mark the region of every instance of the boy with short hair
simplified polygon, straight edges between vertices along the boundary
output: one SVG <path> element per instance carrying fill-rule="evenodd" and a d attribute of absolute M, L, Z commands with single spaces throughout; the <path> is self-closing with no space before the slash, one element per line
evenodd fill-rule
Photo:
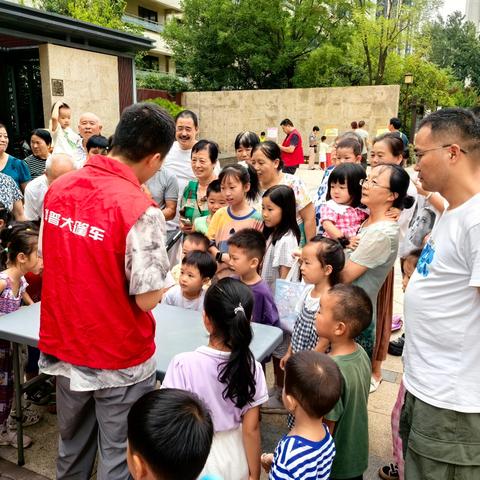
<path fill-rule="evenodd" d="M 135 402 L 128 415 L 128 440 L 127 459 L 130 472 L 134 480 L 172 480 L 176 479 L 193 480 L 199 476 L 206 462 L 210 451 L 213 435 L 213 424 L 210 414 L 201 400 L 194 394 L 183 390 L 173 389 L 162 389 L 147 393 Z"/>
<path fill-rule="evenodd" d="M 291 414 L 295 415 L 295 425 L 289 433 L 283 437 L 277 446 L 274 454 L 263 454 L 261 460 L 263 468 L 268 472 L 270 480 L 290 478 L 310 478 L 318 480 L 326 480 L 330 477 L 330 473 L 335 453 L 335 445 L 327 427 L 322 419 L 335 405 L 339 400 L 342 388 L 342 379 L 340 371 L 335 362 L 325 354 L 310 350 L 294 353 L 288 360 L 285 367 L 285 380 L 283 396 L 283 402 Z"/>
<path fill-rule="evenodd" d="M 329 147 L 328 143 L 326 143 L 327 136 L 323 135 L 319 144 L 319 165 L 322 170 L 326 169 L 327 159 L 327 154 Z"/>
<path fill-rule="evenodd" d="M 194 231 L 206 235 L 210 221 L 216 211 L 223 207 L 227 206 L 224 193 L 221 190 L 221 186 L 220 182 L 217 178 L 216 180 L 211 181 L 207 188 L 206 195 L 209 214 L 208 216 L 197 217 L 194 221 L 193 227 Z"/>
<path fill-rule="evenodd" d="M 353 134 L 348 136 L 343 137 L 338 143 L 336 149 L 336 160 L 337 164 L 344 163 L 361 163 L 362 155 L 362 146 L 359 139 L 353 136 Z"/>
<path fill-rule="evenodd" d="M 237 232 L 230 237 L 228 241 L 228 252 L 230 260 L 230 268 L 238 275 L 240 280 L 251 288 L 254 298 L 254 308 L 252 321 L 258 323 L 276 326 L 279 324 L 279 316 L 277 308 L 275 304 L 271 290 L 268 285 L 261 277 L 258 272 L 266 251 L 266 242 L 262 233 L 254 229 L 244 229 Z"/>
<path fill-rule="evenodd" d="M 109 143 L 107 138 L 101 135 L 92 135 L 88 140 L 86 145 L 87 155 L 87 161 L 91 157 L 98 154 L 106 155 L 108 148 L 108 143 Z"/>
<path fill-rule="evenodd" d="M 330 341 L 330 356 L 339 366 L 343 379 L 343 387 L 340 399 L 334 408 L 325 417 L 330 430 L 333 434 L 337 451 L 333 464 L 331 476 L 332 480 L 339 479 L 360 479 L 368 466 L 368 420 L 367 405 L 369 393 L 371 373 L 371 364 L 368 356 L 361 346 L 355 342 L 355 338 L 371 324 L 373 311 L 372 304 L 366 292 L 358 286 L 337 284 L 328 291 L 320 300 L 320 308 L 316 318 L 316 327 L 318 335 Z"/>
<path fill-rule="evenodd" d="M 203 303 L 205 292 L 203 287 L 207 285 L 216 273 L 217 265 L 214 259 L 208 253 L 194 250 L 186 255 L 182 260 L 179 284 L 172 287 L 164 294 L 161 303 L 180 307 L 185 309 L 203 311 Z"/>

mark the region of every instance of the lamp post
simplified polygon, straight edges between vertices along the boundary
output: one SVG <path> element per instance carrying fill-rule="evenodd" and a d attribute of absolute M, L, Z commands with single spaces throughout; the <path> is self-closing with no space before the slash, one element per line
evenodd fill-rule
<path fill-rule="evenodd" d="M 406 125 L 407 111 L 409 107 L 408 100 L 409 86 L 414 83 L 413 82 L 414 77 L 412 73 L 405 73 L 404 76 L 404 80 L 403 82 L 406 86 L 406 91 L 404 105 L 403 119 L 403 123 L 404 129 Z"/>

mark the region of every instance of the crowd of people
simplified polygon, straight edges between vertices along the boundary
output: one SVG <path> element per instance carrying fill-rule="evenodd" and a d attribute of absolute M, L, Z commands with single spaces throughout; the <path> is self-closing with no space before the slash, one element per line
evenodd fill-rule
<path fill-rule="evenodd" d="M 389 132 L 370 140 L 362 120 L 328 145 L 315 125 L 309 138 L 308 166 L 314 169 L 317 161 L 325 173 L 313 195 L 296 173 L 304 158 L 301 135 L 289 118 L 280 123 L 286 137 L 280 144 L 247 130 L 232 140 L 237 162 L 220 167 L 218 144 L 201 138 L 197 114 L 185 109 L 174 119 L 151 103 L 136 104 L 124 110 L 114 134 L 108 139 L 101 135 L 101 120 L 92 113 L 81 114 L 77 133 L 70 128 L 72 113 L 67 104 L 59 102 L 53 106 L 50 129 L 35 129 L 30 137 L 31 155 L 22 161 L 8 154 L 7 126 L 0 127 L 0 315 L 42 299 L 39 350 L 28 348 L 27 376 L 45 372 L 55 379 L 59 440 L 57 478 L 89 479 L 98 454 L 97 479 L 190 479 L 259 480 L 262 467 L 272 479 L 362 479 L 369 463 L 368 400 L 382 382 L 381 366 L 389 350 L 404 356 L 405 371 L 392 414 L 393 463 L 379 470 L 382 479 L 475 479 L 480 475 L 480 379 L 477 373 L 480 308 L 480 119 L 472 112 L 461 108 L 441 109 L 422 120 L 415 140 L 416 174 L 405 171 L 408 143 L 396 118 L 389 120 Z M 172 358 L 160 389 L 156 389 L 155 324 L 151 311 L 160 303 L 200 312 L 208 335 L 207 344 Z M 17 446 L 12 376 L 12 354 L 9 342 L 0 341 L 0 445 Z M 251 351 L 252 321 L 282 329 L 283 336 L 269 358 L 256 360 Z M 284 414 L 290 432 L 280 439 L 274 452 L 261 453 L 261 414 Z M 389 338 L 399 319 L 393 316 L 394 265 L 399 258 L 405 293 L 405 335 L 392 345 Z M 28 403 L 21 406 L 24 426 L 40 421 L 39 413 Z M 266 372 L 272 362 L 273 384 L 267 385 Z"/>

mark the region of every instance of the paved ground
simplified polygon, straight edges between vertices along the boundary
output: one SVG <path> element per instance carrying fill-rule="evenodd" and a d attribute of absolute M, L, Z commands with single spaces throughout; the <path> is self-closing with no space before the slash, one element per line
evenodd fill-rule
<path fill-rule="evenodd" d="M 377 391 L 369 397 L 370 455 L 369 468 L 364 478 L 368 480 L 378 479 L 377 471 L 379 467 L 391 461 L 391 440 L 390 413 L 397 395 L 402 369 L 402 364 L 399 357 L 388 356 L 383 366 L 383 372 L 384 380 Z M 16 462 L 16 450 L 10 447 L 0 447 L 0 480 L 42 480 L 55 478 L 55 460 L 57 448 L 56 417 L 44 411 L 44 419 L 36 425 L 27 428 L 25 432 L 34 439 L 34 444 L 25 452 L 26 464 L 24 468 L 18 468 L 12 462 Z M 286 431 L 285 417 L 278 415 L 263 415 L 262 420 L 263 451 L 272 451 L 280 438 Z M 303 166 L 298 174 L 303 178 L 311 191 L 320 183 L 321 174 L 318 170 L 310 171 Z M 396 268 L 394 313 L 402 313 L 403 297 L 399 268 Z M 269 383 L 272 383 L 271 371 L 268 371 Z M 261 479 L 266 479 L 265 474 Z"/>

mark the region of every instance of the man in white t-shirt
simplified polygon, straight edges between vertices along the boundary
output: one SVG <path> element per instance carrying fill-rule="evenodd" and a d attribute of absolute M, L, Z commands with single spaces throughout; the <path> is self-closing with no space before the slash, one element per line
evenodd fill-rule
<path fill-rule="evenodd" d="M 75 163 L 72 157 L 64 153 L 58 153 L 50 156 L 46 161 L 44 174 L 36 178 L 27 184 L 24 198 L 25 202 L 24 206 L 25 216 L 28 220 L 33 221 L 41 220 L 45 195 L 51 183 L 64 174 L 76 169 Z"/>
<path fill-rule="evenodd" d="M 456 108 L 438 110 L 423 120 L 416 137 L 415 146 L 419 179 L 424 189 L 433 192 L 439 192 L 450 204 L 436 224 L 423 251 L 405 294 L 405 325 L 406 335 L 404 355 L 405 365 L 404 382 L 407 392 L 401 418 L 400 432 L 402 437 L 405 460 L 405 478 L 411 480 L 431 478 L 440 479 L 480 479 L 480 473 L 480 281 L 480 121 L 468 110 Z"/>
<path fill-rule="evenodd" d="M 196 114 L 189 110 L 183 110 L 175 117 L 176 133 L 176 140 L 167 155 L 162 166 L 175 175 L 178 183 L 178 191 L 177 212 L 174 218 L 167 222 L 167 238 L 170 239 L 179 228 L 179 208 L 183 192 L 189 181 L 195 178 L 191 165 L 191 150 L 197 140 L 198 128 L 198 118 Z M 177 242 L 168 252 L 170 262 L 172 267 L 179 262 L 180 244 L 182 242 Z"/>

